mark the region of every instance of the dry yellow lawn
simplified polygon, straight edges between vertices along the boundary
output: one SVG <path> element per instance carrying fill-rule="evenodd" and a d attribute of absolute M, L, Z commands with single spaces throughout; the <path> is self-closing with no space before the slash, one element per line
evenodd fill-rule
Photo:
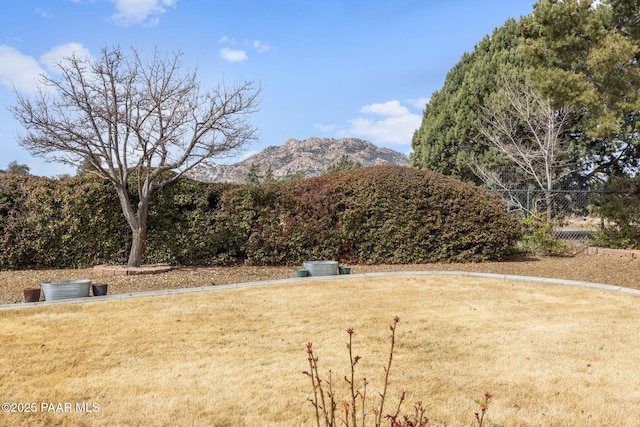
<path fill-rule="evenodd" d="M 14 404 L 10 410 L 34 409 L 33 413 L 1 412 L 0 425 L 60 426 L 315 426 L 315 416 L 308 399 L 311 395 L 310 379 L 301 373 L 308 368 L 304 345 L 311 340 L 323 375 L 331 369 L 335 379 L 348 374 L 347 327 L 355 328 L 354 349 L 361 358 L 356 376 L 369 378 L 369 403 L 375 404 L 388 352 L 389 325 L 395 315 L 400 316 L 388 406 L 390 410 L 402 390 L 408 390 L 407 411 L 417 400 L 424 401 L 433 425 L 466 426 L 474 424 L 475 399 L 490 391 L 495 396 L 488 413 L 488 426 L 640 426 L 640 296 L 572 286 L 453 276 L 398 276 L 339 279 L 330 281 L 307 279 L 300 282 L 187 294 L 25 308 L 0 312 L 0 401 Z M 346 397 L 343 381 L 337 380 L 339 397 Z"/>

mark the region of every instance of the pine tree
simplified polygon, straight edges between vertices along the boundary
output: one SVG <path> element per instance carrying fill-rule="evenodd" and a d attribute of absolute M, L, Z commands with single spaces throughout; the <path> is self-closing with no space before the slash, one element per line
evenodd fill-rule
<path fill-rule="evenodd" d="M 261 170 L 261 167 L 259 163 L 251 163 L 250 167 L 245 177 L 245 183 L 248 184 L 258 184 L 261 182 L 261 178 L 260 174 Z"/>
<path fill-rule="evenodd" d="M 343 154 L 339 160 L 335 163 L 328 167 L 324 174 L 332 174 L 345 171 L 361 168 L 362 164 L 359 162 L 351 160 L 347 154 Z"/>
<path fill-rule="evenodd" d="M 477 44 L 473 52 L 464 54 L 461 59 L 447 75 L 443 88 L 433 94 L 425 109 L 421 126 L 413 135 L 411 161 L 412 166 L 431 170 L 472 182 L 480 183 L 471 166 L 473 160 L 500 164 L 504 160 L 480 141 L 480 114 L 482 107 L 491 101 L 499 85 L 498 79 L 500 75 L 515 76 L 524 74 L 523 63 L 518 49 L 520 32 L 516 21 L 511 19 Z"/>
<path fill-rule="evenodd" d="M 640 120 L 640 65 L 638 61 L 640 54 L 638 8 L 637 1 L 615 0 L 594 6 L 590 0 L 543 0 L 538 3 L 534 13 L 522 21 L 524 56 L 533 68 L 531 79 L 540 92 L 551 100 L 556 108 L 570 107 L 582 112 L 582 134 L 577 142 L 582 150 L 582 157 L 576 160 L 575 170 L 581 170 L 584 179 L 594 179 L 601 175 L 609 176 L 622 173 L 637 166 L 640 153 L 638 135 Z"/>

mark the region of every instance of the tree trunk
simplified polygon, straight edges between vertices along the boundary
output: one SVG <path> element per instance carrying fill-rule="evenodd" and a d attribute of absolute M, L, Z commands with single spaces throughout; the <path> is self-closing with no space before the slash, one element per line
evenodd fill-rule
<path fill-rule="evenodd" d="M 146 241 L 146 225 L 144 229 L 139 228 L 134 230 L 132 228 L 132 243 L 131 247 L 127 266 L 132 267 L 140 267 L 142 264 L 142 257 L 144 252 Z"/>
<path fill-rule="evenodd" d="M 127 190 L 116 186 L 116 190 L 119 197 L 122 210 L 132 232 L 132 243 L 128 260 L 127 266 L 132 267 L 140 267 L 142 264 L 142 259 L 146 245 L 147 227 L 147 222 L 149 206 L 149 197 L 141 197 L 137 207 L 137 211 L 132 207 Z"/>
<path fill-rule="evenodd" d="M 546 214 L 546 216 L 547 222 L 551 222 L 553 218 L 554 213 L 553 200 L 553 194 L 550 189 L 545 192 Z"/>
<path fill-rule="evenodd" d="M 138 206 L 136 215 L 137 219 L 137 228 L 132 227 L 132 244 L 128 261 L 128 267 L 140 267 L 142 263 L 142 259 L 146 245 L 147 227 L 147 222 L 149 206 L 149 197 L 141 197 Z"/>
<path fill-rule="evenodd" d="M 545 190 L 546 212 L 547 222 L 551 223 L 554 215 L 554 209 L 553 202 L 554 204 L 553 189 L 553 179 L 552 181 L 553 169 L 552 164 L 554 159 L 549 157 L 545 157 L 546 169 L 546 192 Z"/>

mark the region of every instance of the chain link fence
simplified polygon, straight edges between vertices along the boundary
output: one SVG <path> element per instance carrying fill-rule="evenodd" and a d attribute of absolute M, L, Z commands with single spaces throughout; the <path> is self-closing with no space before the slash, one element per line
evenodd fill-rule
<path fill-rule="evenodd" d="M 537 190 L 510 190 L 489 190 L 490 193 L 501 195 L 507 205 L 507 210 L 516 217 L 521 219 L 536 214 L 542 214 L 553 219 L 553 226 L 554 235 L 559 239 L 565 240 L 571 245 L 583 247 L 589 245 L 594 233 L 602 229 L 604 225 L 604 220 L 596 215 L 592 208 L 603 193 L 596 191 L 566 190 L 553 190 L 549 191 Z"/>

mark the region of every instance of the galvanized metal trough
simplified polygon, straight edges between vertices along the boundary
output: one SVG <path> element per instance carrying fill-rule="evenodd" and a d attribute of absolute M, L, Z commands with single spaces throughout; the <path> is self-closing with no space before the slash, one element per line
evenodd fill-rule
<path fill-rule="evenodd" d="M 80 280 L 66 280 L 46 282 L 42 282 L 41 286 L 44 296 L 44 301 L 49 301 L 63 299 L 78 298 L 89 297 L 91 285 L 91 280 L 82 279 Z"/>
<path fill-rule="evenodd" d="M 338 261 L 305 261 L 303 264 L 305 269 L 308 271 L 308 276 L 325 276 L 336 275 L 338 270 Z"/>

